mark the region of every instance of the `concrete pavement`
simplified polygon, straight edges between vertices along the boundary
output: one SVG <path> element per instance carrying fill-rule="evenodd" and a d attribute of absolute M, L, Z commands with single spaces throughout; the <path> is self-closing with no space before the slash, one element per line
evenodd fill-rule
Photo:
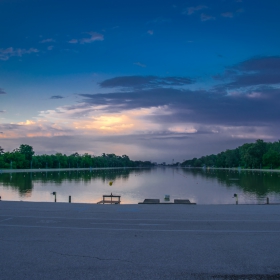
<path fill-rule="evenodd" d="M 142 279 L 146 278 L 153 279 L 280 279 L 280 205 L 127 205 L 113 205 L 46 203 L 12 202 L 0 201 L 0 279 Z"/>

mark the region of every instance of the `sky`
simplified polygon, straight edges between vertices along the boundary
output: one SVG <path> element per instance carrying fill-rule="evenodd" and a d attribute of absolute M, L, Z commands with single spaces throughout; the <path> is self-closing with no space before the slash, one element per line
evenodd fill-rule
<path fill-rule="evenodd" d="M 0 0 L 0 146 L 10 152 L 21 144 L 31 145 L 37 154 L 65 153 L 69 155 L 75 152 L 96 155 L 104 153 L 127 154 L 132 160 L 147 160 L 170 163 L 221 152 L 260 139 L 270 142 L 279 141 L 280 101 L 280 1 L 276 0 L 161 0 L 145 1 L 105 0 L 101 1 L 89 0 Z"/>

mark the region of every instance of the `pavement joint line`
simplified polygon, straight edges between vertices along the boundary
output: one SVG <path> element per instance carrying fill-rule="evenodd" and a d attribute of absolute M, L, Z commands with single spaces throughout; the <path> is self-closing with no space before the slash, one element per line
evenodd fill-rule
<path fill-rule="evenodd" d="M 0 223 L 8 220 L 12 220 L 14 218 L 6 218 L 8 219 L 1 220 Z"/>
<path fill-rule="evenodd" d="M 114 231 L 134 231 L 155 232 L 176 232 L 197 233 L 280 233 L 280 230 L 269 231 L 267 230 L 179 230 L 157 229 L 127 229 L 104 228 L 98 228 L 90 227 L 92 228 L 66 227 L 56 227 L 38 226 L 18 225 L 10 225 L 0 224 L 0 227 L 10 227 L 31 228 L 37 228 L 58 229 L 63 229 L 84 230 L 93 230 Z"/>
<path fill-rule="evenodd" d="M 96 259 L 102 261 L 119 261 L 133 263 L 132 261 L 119 259 L 106 259 L 93 256 L 79 255 L 71 254 L 61 253 L 53 251 L 48 251 L 51 253 L 57 254 L 63 256 L 76 257 L 91 258 Z"/>
<path fill-rule="evenodd" d="M 22 218 L 29 218 L 48 219 L 56 219 L 75 220 L 94 220 L 123 221 L 161 221 L 170 222 L 168 221 L 177 222 L 259 222 L 265 223 L 268 222 L 280 222 L 280 220 L 208 220 L 185 220 L 165 219 L 130 219 L 123 219 L 115 218 L 117 219 L 111 218 L 112 219 L 102 218 L 93 218 L 95 217 L 89 218 L 76 218 L 60 217 L 56 217 L 36 216 L 18 216 L 4 215 L 0 215 L 0 217 Z"/>
<path fill-rule="evenodd" d="M 117 223 L 92 223 L 90 224 L 97 225 L 118 225 L 129 226 L 133 225 L 140 226 L 165 226 L 169 224 L 143 224 L 145 223 L 139 224 L 133 224 Z"/>

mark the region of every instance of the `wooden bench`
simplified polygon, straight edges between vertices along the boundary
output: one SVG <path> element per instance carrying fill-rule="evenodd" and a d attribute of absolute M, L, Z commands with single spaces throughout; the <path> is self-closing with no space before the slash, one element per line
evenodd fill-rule
<path fill-rule="evenodd" d="M 121 196 L 112 195 L 112 192 L 111 195 L 103 195 L 103 200 L 102 200 L 96 203 L 99 204 L 107 204 L 105 203 L 112 204 L 120 204 L 121 202 L 120 200 Z"/>
<path fill-rule="evenodd" d="M 174 199 L 174 204 L 197 204 L 195 203 L 191 203 L 190 200 L 186 199 Z"/>
<path fill-rule="evenodd" d="M 160 199 L 146 199 L 141 203 L 137 203 L 140 204 L 159 204 L 160 203 Z"/>
<path fill-rule="evenodd" d="M 154 204 L 167 205 L 167 204 L 169 205 L 174 204 L 172 205 L 177 204 L 188 204 L 195 205 L 196 203 L 189 202 L 191 201 L 187 199 L 174 199 L 174 203 L 168 202 L 167 203 L 165 202 L 161 203 L 160 200 L 161 199 L 146 199 L 142 202 L 137 203 L 140 204 Z"/>

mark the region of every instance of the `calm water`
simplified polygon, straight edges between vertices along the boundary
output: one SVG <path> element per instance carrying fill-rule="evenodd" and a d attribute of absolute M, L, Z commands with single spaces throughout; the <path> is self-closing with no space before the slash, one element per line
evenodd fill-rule
<path fill-rule="evenodd" d="M 112 193 L 115 195 L 121 195 L 121 203 L 126 204 L 142 202 L 146 198 L 158 198 L 163 202 L 165 194 L 169 194 L 172 202 L 175 198 L 188 199 L 199 204 L 231 204 L 236 203 L 232 195 L 237 192 L 239 199 L 239 203 L 266 203 L 266 197 L 270 197 L 270 202 L 280 203 L 280 173 L 241 171 L 216 170 L 189 169 L 162 167 L 148 169 L 123 169 L 83 171 L 49 172 L 25 173 L 4 173 L 0 174 L 0 196 L 2 196 L 2 200 L 25 201 L 38 201 L 53 202 L 54 198 L 51 192 L 57 192 L 57 202 L 68 202 L 68 196 L 71 195 L 73 203 L 78 202 L 95 203 L 101 200 L 103 195 Z M 109 181 L 113 181 L 113 185 L 109 186 Z"/>

